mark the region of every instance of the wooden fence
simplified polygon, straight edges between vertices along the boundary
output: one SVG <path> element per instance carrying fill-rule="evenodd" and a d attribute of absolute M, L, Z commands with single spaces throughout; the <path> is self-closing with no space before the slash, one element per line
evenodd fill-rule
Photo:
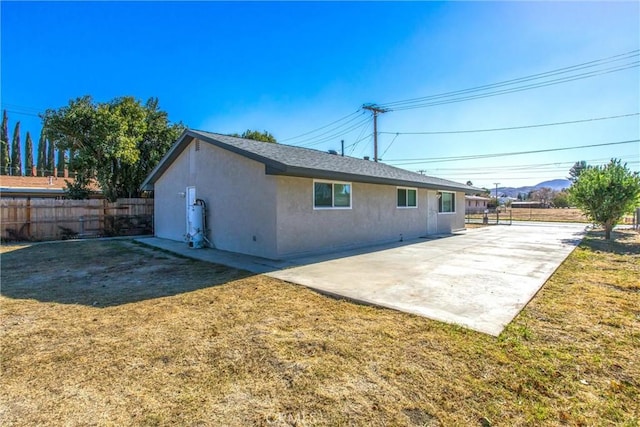
<path fill-rule="evenodd" d="M 26 199 L 0 199 L 0 220 L 2 241 L 36 241 L 111 236 L 153 234 L 153 199 L 134 198 L 130 199 L 120 199 L 112 203 L 102 199 L 78 200 Z"/>

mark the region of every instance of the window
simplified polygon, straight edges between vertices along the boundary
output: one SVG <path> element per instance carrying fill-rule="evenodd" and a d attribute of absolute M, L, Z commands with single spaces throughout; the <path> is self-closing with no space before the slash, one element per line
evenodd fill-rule
<path fill-rule="evenodd" d="M 397 187 L 397 207 L 417 207 L 417 189 L 413 188 L 407 188 Z"/>
<path fill-rule="evenodd" d="M 455 193 L 449 192 L 439 192 L 439 213 L 455 213 Z"/>
<path fill-rule="evenodd" d="M 346 209 L 351 208 L 351 183 L 335 182 L 314 181 L 314 208 L 339 208 Z"/>

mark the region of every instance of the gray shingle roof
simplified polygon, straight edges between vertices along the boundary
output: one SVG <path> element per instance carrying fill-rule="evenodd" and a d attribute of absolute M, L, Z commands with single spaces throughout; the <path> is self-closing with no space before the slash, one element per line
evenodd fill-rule
<path fill-rule="evenodd" d="M 419 174 L 382 163 L 352 157 L 336 155 L 317 150 L 280 144 L 268 143 L 190 129 L 185 131 L 160 163 L 150 174 L 142 185 L 142 189 L 151 189 L 153 184 L 187 145 L 195 138 L 265 164 L 267 174 L 306 177 L 324 179 L 417 187 L 444 190 L 463 191 L 467 193 L 476 193 L 478 189 L 452 181 Z"/>

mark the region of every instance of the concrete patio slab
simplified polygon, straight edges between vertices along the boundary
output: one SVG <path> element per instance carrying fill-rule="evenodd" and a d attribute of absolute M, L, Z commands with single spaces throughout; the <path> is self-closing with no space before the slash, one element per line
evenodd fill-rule
<path fill-rule="evenodd" d="M 207 262 L 223 265 L 234 268 L 248 271 L 252 273 L 260 274 L 300 265 L 301 264 L 292 262 L 273 260 L 247 255 L 230 252 L 216 249 L 206 248 L 195 249 L 190 247 L 184 242 L 177 241 L 154 237 L 141 237 L 134 239 L 141 243 L 160 249 L 175 253 L 182 256 Z"/>
<path fill-rule="evenodd" d="M 380 250 L 372 249 L 367 253 L 317 262 L 320 258 L 309 257 L 295 260 L 305 265 L 267 273 L 269 276 L 361 302 L 382 306 L 424 316 L 433 319 L 456 324 L 491 335 L 497 336 L 538 291 L 551 275 L 582 239 L 585 224 L 549 223 L 515 223 L 511 226 L 497 226 L 469 230 L 463 234 L 440 239 L 419 241 L 409 245 Z"/>
<path fill-rule="evenodd" d="M 329 294 L 424 316 L 436 320 L 452 323 L 495 336 L 516 316 L 581 240 L 585 229 L 585 224 L 551 223 L 528 223 L 472 229 L 445 237 L 441 236 L 281 261 L 270 260 L 213 249 L 191 249 L 185 243 L 152 237 L 138 238 L 140 242 L 188 257 L 241 269 L 298 284 Z"/>

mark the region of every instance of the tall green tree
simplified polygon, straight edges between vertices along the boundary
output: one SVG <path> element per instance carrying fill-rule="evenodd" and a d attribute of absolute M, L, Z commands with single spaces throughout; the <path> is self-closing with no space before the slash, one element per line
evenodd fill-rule
<path fill-rule="evenodd" d="M 611 232 L 613 228 L 623 215 L 629 212 L 640 203 L 640 174 L 631 171 L 617 159 L 612 159 L 608 164 L 601 167 L 587 167 L 579 176 L 576 181 L 569 189 L 570 198 L 574 205 L 581 209 L 585 215 L 595 223 L 603 226 L 605 230 L 605 239 L 611 239 Z"/>
<path fill-rule="evenodd" d="M 45 176 L 53 176 L 54 171 L 55 159 L 55 144 L 53 140 L 49 136 L 48 140 L 47 145 L 46 168 Z"/>
<path fill-rule="evenodd" d="M 561 190 L 563 191 L 556 192 L 553 196 L 552 200 L 551 200 L 554 207 L 559 208 L 568 208 L 570 205 L 568 192 L 565 190 Z"/>
<path fill-rule="evenodd" d="M 570 174 L 569 180 L 575 183 L 579 177 L 582 172 L 588 167 L 586 161 L 582 160 L 580 161 L 574 163 L 574 164 L 569 171 L 569 176 Z"/>
<path fill-rule="evenodd" d="M 241 134 L 234 133 L 229 136 L 231 136 L 254 140 L 259 141 L 271 143 L 278 143 L 275 137 L 267 131 L 261 132 L 260 131 L 247 129 L 246 131 Z"/>
<path fill-rule="evenodd" d="M 21 176 L 22 174 L 21 144 L 20 133 L 20 122 L 18 121 L 14 129 L 13 137 L 12 141 L 11 164 L 11 174 L 15 176 Z"/>
<path fill-rule="evenodd" d="M 159 110 L 157 98 L 150 98 L 144 105 L 132 97 L 117 98 L 105 103 L 95 103 L 90 95 L 70 101 L 69 105 L 56 110 L 47 110 L 43 116 L 44 127 L 50 140 L 54 140 L 59 148 L 73 151 L 73 156 L 70 160 L 71 168 L 75 171 L 77 182 L 89 183 L 91 179 L 96 179 L 106 197 L 113 201 L 120 197 L 137 197 L 140 193 L 140 185 L 146 176 L 168 150 L 185 127 L 181 124 L 170 124 L 167 113 Z"/>
<path fill-rule="evenodd" d="M 57 166 L 58 177 L 60 177 L 64 176 L 64 172 L 66 164 L 66 151 L 60 148 L 59 147 L 57 157 L 58 155 L 57 164 L 56 168 Z"/>
<path fill-rule="evenodd" d="M 25 151 L 25 175 L 30 176 L 32 175 L 32 170 L 34 165 L 33 156 L 33 144 L 31 136 L 28 130 L 26 134 Z"/>
<path fill-rule="evenodd" d="M 11 162 L 9 150 L 8 120 L 7 110 L 4 110 L 3 113 L 1 134 L 0 137 L 0 175 L 10 175 L 10 170 Z"/>
<path fill-rule="evenodd" d="M 45 173 L 47 162 L 46 158 L 47 154 L 47 144 L 46 135 L 44 129 L 42 129 L 38 143 L 37 152 L 37 162 L 36 166 L 37 170 L 37 176 L 45 176 Z"/>

